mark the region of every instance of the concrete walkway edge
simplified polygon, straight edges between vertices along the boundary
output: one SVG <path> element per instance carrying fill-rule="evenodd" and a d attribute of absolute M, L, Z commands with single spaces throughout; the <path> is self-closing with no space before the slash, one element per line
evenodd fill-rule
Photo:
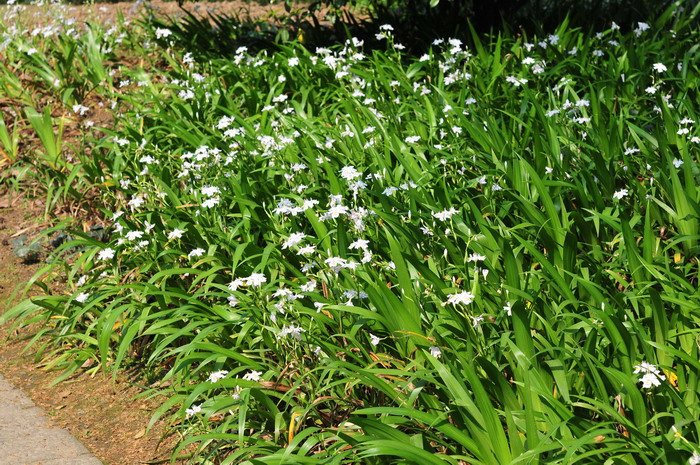
<path fill-rule="evenodd" d="M 5 465 L 102 465 L 101 461 L 95 457 L 74 437 L 67 431 L 52 424 L 50 418 L 23 393 L 8 383 L 0 373 L 0 464 Z"/>

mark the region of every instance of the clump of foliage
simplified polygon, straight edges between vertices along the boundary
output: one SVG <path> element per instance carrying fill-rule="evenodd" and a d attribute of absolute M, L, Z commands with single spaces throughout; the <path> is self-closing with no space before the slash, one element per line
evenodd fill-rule
<path fill-rule="evenodd" d="M 56 116 L 44 109 L 16 110 L 8 128 L 33 125 L 41 143 L 31 153 L 41 175 L 59 180 L 67 199 L 91 191 L 111 231 L 103 242 L 76 230 L 37 279 L 47 292 L 17 306 L 2 317 L 20 324 L 41 322 L 57 352 L 45 352 L 66 377 L 80 369 L 111 370 L 138 367 L 163 405 L 153 417 L 171 416 L 183 439 L 177 452 L 196 444 L 195 464 L 234 463 L 610 464 L 699 463 L 700 457 L 698 240 L 699 228 L 698 38 L 697 8 L 671 8 L 627 30 L 612 24 L 592 34 L 562 23 L 552 35 L 472 35 L 473 45 L 445 36 L 420 57 L 406 55 L 390 24 L 378 28 L 382 49 L 366 50 L 361 39 L 311 51 L 295 40 L 281 41 L 275 51 L 236 48 L 232 57 L 196 59 L 183 33 L 150 20 L 108 28 L 57 23 L 43 34 L 3 25 L 0 85 L 12 93 L 12 105 L 41 107 L 14 72 L 30 73 L 36 86 L 61 96 L 67 117 L 80 123 L 89 152 L 66 160 Z M 66 276 L 67 292 L 49 293 L 51 276 Z M 90 123 L 103 110 L 112 116 L 101 129 Z M 12 138 L 1 139 L 9 154 Z"/>

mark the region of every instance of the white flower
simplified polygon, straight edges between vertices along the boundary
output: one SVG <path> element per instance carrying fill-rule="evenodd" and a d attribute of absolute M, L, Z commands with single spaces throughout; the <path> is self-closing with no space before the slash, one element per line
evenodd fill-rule
<path fill-rule="evenodd" d="M 98 255 L 98 259 L 101 260 L 107 260 L 111 259 L 115 256 L 115 252 L 114 250 L 110 248 L 106 248 L 106 249 L 101 250 Z"/>
<path fill-rule="evenodd" d="M 85 106 L 80 104 L 72 105 L 72 109 L 74 113 L 81 115 L 85 115 L 89 108 Z"/>
<path fill-rule="evenodd" d="M 649 363 L 643 360 L 640 364 L 635 366 L 634 374 L 638 374 L 643 373 L 643 375 L 638 381 L 643 383 L 643 389 L 649 389 L 661 385 L 661 381 L 665 380 L 666 378 L 656 366 Z"/>
<path fill-rule="evenodd" d="M 143 205 L 144 201 L 143 197 L 134 196 L 128 203 L 128 205 L 132 207 L 132 210 L 138 208 L 142 205 Z"/>
<path fill-rule="evenodd" d="M 179 97 L 184 100 L 190 100 L 194 98 L 195 96 L 194 92 L 190 89 L 182 89 L 178 94 Z"/>
<path fill-rule="evenodd" d="M 355 169 L 354 166 L 346 166 L 341 169 L 340 173 L 341 177 L 349 181 L 361 176 L 362 174 Z"/>
<path fill-rule="evenodd" d="M 201 412 L 201 404 L 199 405 L 194 405 L 190 408 L 185 411 L 188 418 L 196 414 L 197 413 Z"/>
<path fill-rule="evenodd" d="M 267 282 L 265 275 L 261 273 L 253 273 L 248 277 L 243 280 L 245 285 L 255 287 L 260 287 L 263 283 Z"/>
<path fill-rule="evenodd" d="M 314 304 L 313 304 L 317 311 L 318 314 L 326 304 L 321 302 L 314 302 Z"/>
<path fill-rule="evenodd" d="M 250 371 L 250 372 L 244 375 L 242 379 L 248 381 L 259 382 L 261 379 L 262 372 L 256 371 Z"/>
<path fill-rule="evenodd" d="M 76 296 L 75 301 L 82 303 L 86 302 L 87 300 L 90 296 L 90 294 L 88 293 L 83 292 Z"/>
<path fill-rule="evenodd" d="M 324 261 L 329 267 L 334 268 L 341 268 L 347 265 L 347 261 L 344 259 L 340 257 L 330 257 Z"/>
<path fill-rule="evenodd" d="M 474 262 L 483 261 L 487 258 L 484 256 L 476 253 L 472 253 L 467 260 L 469 262 Z"/>
<path fill-rule="evenodd" d="M 221 371 L 212 372 L 209 376 L 207 380 L 208 382 L 215 383 L 224 378 L 228 373 L 228 371 L 224 370 L 219 370 Z"/>
<path fill-rule="evenodd" d="M 303 247 L 302 247 L 297 251 L 297 255 L 307 255 L 311 254 L 315 252 L 316 248 L 314 245 L 308 245 Z"/>
<path fill-rule="evenodd" d="M 201 189 L 202 196 L 203 195 L 204 195 L 208 197 L 212 197 L 220 193 L 220 189 L 218 187 L 214 186 L 206 186 Z"/>
<path fill-rule="evenodd" d="M 613 194 L 613 198 L 619 200 L 627 196 L 629 193 L 628 189 L 621 189 Z"/>
<path fill-rule="evenodd" d="M 349 210 L 347 206 L 341 205 L 335 205 L 330 208 L 326 214 L 332 219 L 336 219 L 341 215 L 347 214 Z"/>
<path fill-rule="evenodd" d="M 433 212 L 432 215 L 434 217 L 441 221 L 445 221 L 450 218 L 457 213 L 458 213 L 458 210 L 457 210 L 452 207 L 448 210 L 444 210 L 440 212 Z"/>
<path fill-rule="evenodd" d="M 409 136 L 405 138 L 405 142 L 408 143 L 417 143 L 420 139 L 422 137 L 415 135 L 417 136 Z"/>
<path fill-rule="evenodd" d="M 292 324 L 283 328 L 277 335 L 278 338 L 289 336 L 297 340 L 297 341 L 301 341 L 302 337 L 301 338 L 301 333 L 306 332 L 306 330 L 300 327 L 298 327 Z"/>
<path fill-rule="evenodd" d="M 474 299 L 474 295 L 470 292 L 466 291 L 461 292 L 456 294 L 449 295 L 446 303 L 444 304 L 449 304 L 454 305 L 463 304 L 467 305 L 471 303 Z"/>
<path fill-rule="evenodd" d="M 665 375 L 659 375 L 652 373 L 647 373 L 638 381 L 642 382 L 642 387 L 645 389 L 649 389 L 653 387 L 661 386 L 661 381 L 665 380 Z"/>
<path fill-rule="evenodd" d="M 430 348 L 429 346 L 430 355 L 436 358 L 438 358 L 440 357 L 442 353 L 440 349 L 436 346 L 431 346 Z"/>
<path fill-rule="evenodd" d="M 529 81 L 528 80 L 524 78 L 520 78 L 513 76 L 507 76 L 506 79 L 507 82 L 511 83 L 516 87 L 518 87 L 527 83 Z"/>
<path fill-rule="evenodd" d="M 132 241 L 136 239 L 140 239 L 144 234 L 144 232 L 140 231 L 129 231 L 125 236 L 127 240 L 128 240 Z"/>
<path fill-rule="evenodd" d="M 697 451 L 693 451 L 693 455 L 689 458 L 689 462 L 688 460 L 689 465 L 700 465 L 700 455 Z"/>
<path fill-rule="evenodd" d="M 159 39 L 166 38 L 172 35 L 172 31 L 166 28 L 157 28 L 155 32 L 156 38 Z"/>
<path fill-rule="evenodd" d="M 512 311 L 511 304 L 510 300 L 503 308 L 503 310 L 505 310 L 508 316 L 512 316 Z"/>
<path fill-rule="evenodd" d="M 637 365 L 633 368 L 635 368 L 634 374 L 643 373 L 648 373 L 659 374 L 660 372 L 656 366 L 645 361 L 643 361 L 638 365 Z"/>
<path fill-rule="evenodd" d="M 376 347 L 379 343 L 381 340 L 382 339 L 375 335 L 374 335 L 371 333 L 369 333 L 370 341 L 371 344 Z"/>
<path fill-rule="evenodd" d="M 368 248 L 369 242 L 368 240 L 362 239 L 357 239 L 357 240 L 351 243 L 348 248 L 352 250 L 353 249 L 361 249 L 365 250 Z"/>
<path fill-rule="evenodd" d="M 660 73 L 663 72 L 667 71 L 667 67 L 664 64 L 660 63 L 656 63 L 652 66 L 655 71 Z"/>
<path fill-rule="evenodd" d="M 280 94 L 272 99 L 273 102 L 276 103 L 280 103 L 286 101 L 288 98 L 289 97 L 285 94 Z"/>
<path fill-rule="evenodd" d="M 241 278 L 236 278 L 228 284 L 228 288 L 232 291 L 235 291 L 241 286 L 245 284 Z"/>
<path fill-rule="evenodd" d="M 185 231 L 175 228 L 172 232 L 171 231 L 168 235 L 168 240 L 178 239 L 182 237 Z"/>
<path fill-rule="evenodd" d="M 299 244 L 306 236 L 306 234 L 302 233 L 292 233 L 287 240 L 283 243 L 282 248 L 285 249 Z"/>
<path fill-rule="evenodd" d="M 198 257 L 202 256 L 205 252 L 205 250 L 201 248 L 197 248 L 193 250 L 188 254 L 188 258 L 197 257 Z"/>
<path fill-rule="evenodd" d="M 673 163 L 674 167 L 678 169 L 679 168 L 685 163 L 683 161 L 678 159 L 674 159 L 672 163 Z"/>

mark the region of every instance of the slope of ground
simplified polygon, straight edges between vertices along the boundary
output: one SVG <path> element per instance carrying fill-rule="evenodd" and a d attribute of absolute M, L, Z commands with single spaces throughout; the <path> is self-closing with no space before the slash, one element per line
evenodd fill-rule
<path fill-rule="evenodd" d="M 28 338 L 32 336 L 31 328 L 22 332 L 10 331 L 9 325 L 0 327 L 0 372 L 12 384 L 19 387 L 40 407 L 55 419 L 55 423 L 65 428 L 75 436 L 94 454 L 109 465 L 128 465 L 163 462 L 170 458 L 169 449 L 175 438 L 166 438 L 161 441 L 165 425 L 157 425 L 146 435 L 145 430 L 156 403 L 136 398 L 140 391 L 122 376 L 113 382 L 110 376 L 100 372 L 93 376 L 83 373 L 55 386 L 50 383 L 58 376 L 57 372 L 43 369 L 36 359 L 33 350 L 24 351 Z M 35 237 L 44 226 L 41 221 L 43 206 L 37 202 L 21 199 L 11 200 L 6 196 L 0 198 L 0 313 L 20 300 L 25 283 L 40 269 L 42 263 L 26 264 L 13 252 L 12 241 L 24 233 L 30 238 Z"/>

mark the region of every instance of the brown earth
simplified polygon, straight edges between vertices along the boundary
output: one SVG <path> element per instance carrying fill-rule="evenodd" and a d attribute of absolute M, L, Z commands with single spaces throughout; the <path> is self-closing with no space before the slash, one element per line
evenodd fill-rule
<path fill-rule="evenodd" d="M 22 265 L 22 260 L 13 254 L 10 242 L 13 238 L 23 233 L 30 236 L 41 228 L 41 224 L 37 219 L 43 216 L 43 207 L 41 203 L 20 198 L 11 199 L 7 194 L 0 196 L 0 303 L 0 313 L 4 310 L 5 305 L 17 301 L 17 291 L 22 291 L 17 287 L 30 279 L 38 269 L 38 265 Z"/>
<path fill-rule="evenodd" d="M 148 463 L 166 463 L 176 442 L 174 436 L 163 438 L 167 427 L 159 421 L 149 432 L 145 431 L 153 412 L 158 405 L 154 400 L 136 399 L 141 390 L 123 376 L 119 376 L 115 383 L 109 375 L 100 371 L 91 376 L 84 372 L 74 376 L 52 387 L 51 383 L 61 372 L 47 370 L 36 357 L 33 348 L 23 353 L 29 339 L 39 327 L 35 326 L 13 331 L 9 325 L 0 326 L 0 371 L 10 383 L 21 388 L 30 398 L 59 424 L 76 436 L 90 451 L 108 465 L 132 465 Z M 41 202 L 15 198 L 10 205 L 9 197 L 0 195 L 0 313 L 23 299 L 22 294 L 25 284 L 41 267 L 42 263 L 27 265 L 12 252 L 11 240 L 20 233 L 34 238 L 47 225 L 42 223 L 43 207 Z"/>
<path fill-rule="evenodd" d="M 34 27 L 46 25 L 47 21 L 54 22 L 58 14 L 67 19 L 74 19 L 79 22 L 94 21 L 104 24 L 108 24 L 117 20 L 120 13 L 127 20 L 138 20 L 146 10 L 143 5 L 136 5 L 136 2 L 117 2 L 119 3 L 85 5 L 37 6 L 29 5 L 22 8 L 20 20 L 26 26 Z M 220 1 L 206 2 L 184 2 L 183 8 L 202 18 L 211 14 L 234 14 L 243 18 L 266 19 L 285 14 L 284 2 L 279 1 L 273 4 L 261 4 L 256 2 L 236 0 L 225 2 Z M 176 2 L 152 1 L 150 5 L 156 15 L 176 18 L 184 15 L 183 11 Z M 294 2 L 294 9 L 303 8 L 308 2 Z M 0 19 L 10 7 L 3 5 L 0 8 Z"/>

